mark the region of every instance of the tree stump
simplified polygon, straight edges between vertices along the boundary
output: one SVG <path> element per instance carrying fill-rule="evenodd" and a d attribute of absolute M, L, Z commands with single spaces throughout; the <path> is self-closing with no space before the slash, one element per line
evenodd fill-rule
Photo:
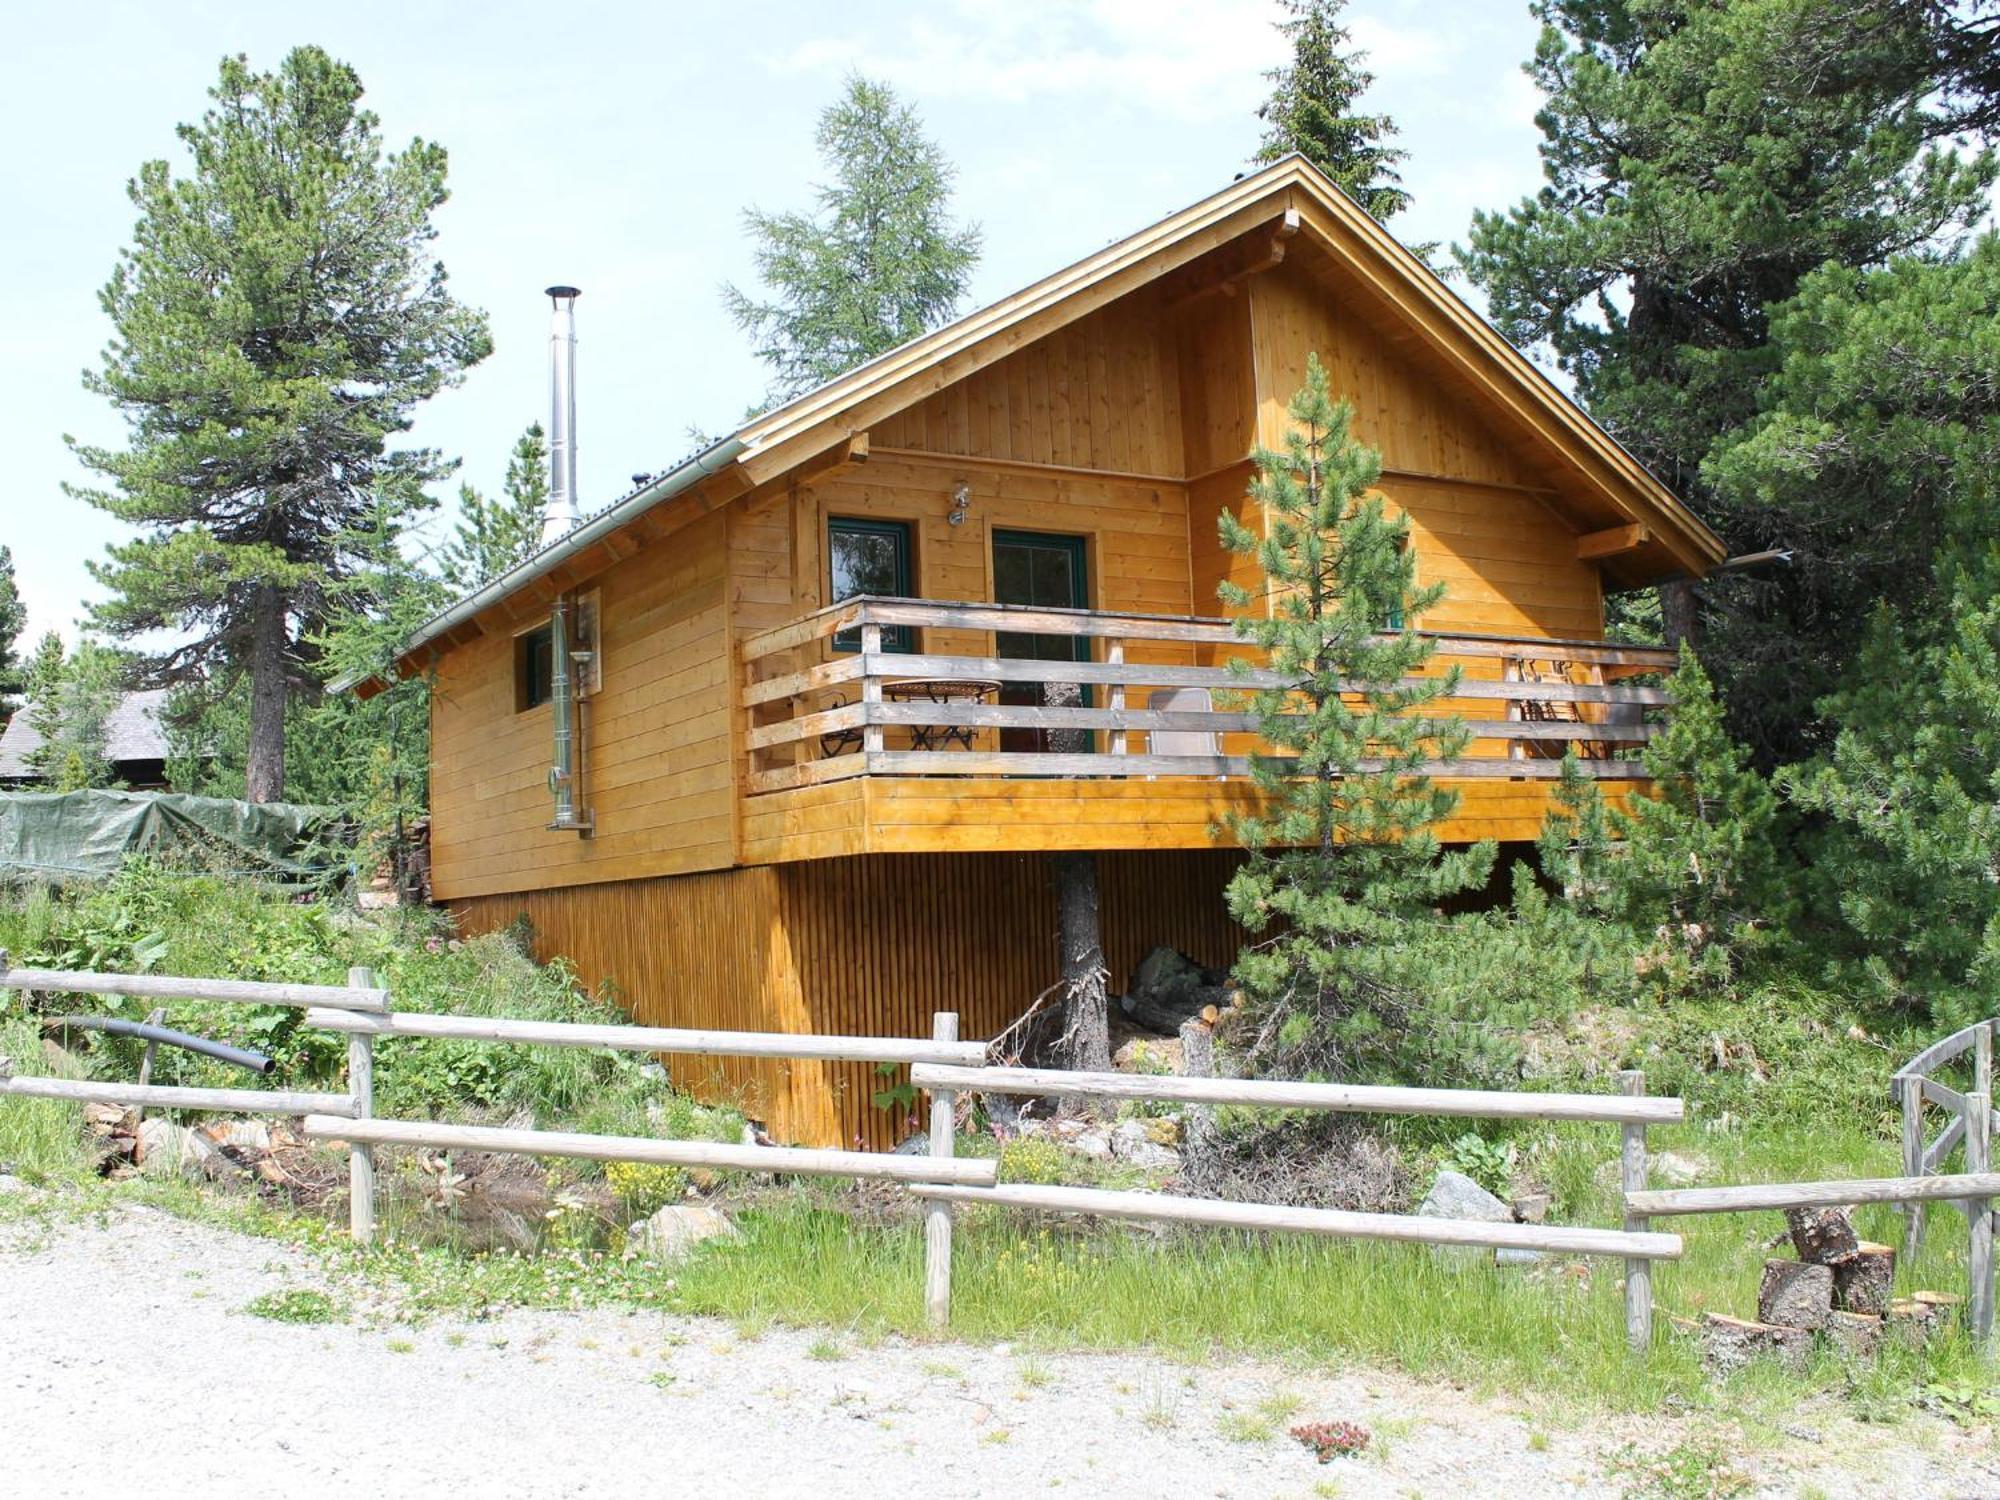
<path fill-rule="evenodd" d="M 1883 1317 L 1836 1310 L 1830 1314 L 1825 1330 L 1829 1342 L 1844 1354 L 1857 1359 L 1872 1357 L 1880 1347 L 1885 1329 Z"/>
<path fill-rule="evenodd" d="M 1856 1253 L 1833 1268 L 1835 1288 L 1834 1297 L 1836 1308 L 1852 1313 L 1880 1316 L 1887 1313 L 1891 1301 L 1897 1252 L 1890 1246 L 1869 1242 L 1860 1242 Z"/>
<path fill-rule="evenodd" d="M 1832 1308 L 1834 1282 L 1832 1269 L 1828 1266 L 1773 1259 L 1766 1262 L 1758 1296 L 1758 1317 L 1763 1324 L 1810 1330 L 1823 1328 Z"/>
<path fill-rule="evenodd" d="M 1715 1372 L 1725 1374 L 1740 1368 L 1758 1356 L 1769 1355 L 1795 1368 L 1803 1367 L 1810 1354 L 1812 1335 L 1809 1330 L 1748 1321 L 1711 1313 L 1702 1314 L 1700 1329 L 1705 1361 Z"/>
<path fill-rule="evenodd" d="M 1795 1252 L 1801 1261 L 1824 1265 L 1835 1265 L 1856 1253 L 1860 1243 L 1853 1226 L 1849 1211 L 1843 1208 L 1788 1209 L 1786 1218 Z"/>

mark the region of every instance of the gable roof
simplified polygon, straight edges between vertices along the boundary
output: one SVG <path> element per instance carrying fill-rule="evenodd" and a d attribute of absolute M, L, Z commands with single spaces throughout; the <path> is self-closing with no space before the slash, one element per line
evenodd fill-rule
<path fill-rule="evenodd" d="M 169 744 L 161 719 L 169 693 L 164 688 L 127 692 L 105 720 L 105 759 L 114 765 L 166 759 Z M 28 759 L 42 745 L 42 737 L 31 723 L 28 708 L 17 711 L 0 734 L 0 780 L 39 780 Z"/>
<path fill-rule="evenodd" d="M 1006 297 L 869 361 L 740 427 L 670 471 L 641 485 L 501 577 L 422 625 L 401 647 L 400 661 L 450 635 L 486 610 L 553 573 L 622 528 L 683 493 L 702 488 L 723 501 L 780 476 L 843 443 L 882 419 L 1254 230 L 1293 223 L 1341 267 L 1359 295 L 1373 299 L 1460 387 L 1478 399 L 1496 425 L 1536 444 L 1610 525 L 1643 526 L 1649 553 L 1636 578 L 1704 574 L 1727 555 L 1722 540 L 1532 362 L 1498 333 L 1444 281 L 1305 158 L 1293 154 Z M 358 685 L 351 678 L 331 685 L 334 691 Z"/>

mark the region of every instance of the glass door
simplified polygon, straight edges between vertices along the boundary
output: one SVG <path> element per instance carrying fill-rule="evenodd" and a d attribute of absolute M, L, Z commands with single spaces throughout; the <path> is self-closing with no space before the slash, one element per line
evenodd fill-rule
<path fill-rule="evenodd" d="M 1088 608 L 1088 586 L 1084 542 L 1080 537 L 1002 530 L 994 530 L 994 597 L 996 603 L 1047 608 Z M 1090 638 L 1002 631 L 995 634 L 996 655 L 1003 658 L 1038 660 L 1089 661 Z M 1093 734 L 1085 729 L 1002 729 L 999 738 L 1002 751 L 1088 753 L 1093 747 Z M 1053 682 L 1003 684 L 1000 703 L 1033 706 L 1087 706 L 1091 698 L 1086 684 Z"/>

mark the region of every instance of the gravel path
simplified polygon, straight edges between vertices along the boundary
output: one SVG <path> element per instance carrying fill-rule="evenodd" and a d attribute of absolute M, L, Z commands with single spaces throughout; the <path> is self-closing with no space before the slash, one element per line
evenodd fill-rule
<path fill-rule="evenodd" d="M 887 1341 L 833 1358 L 816 1335 L 776 1329 L 745 1341 L 725 1323 L 639 1312 L 528 1313 L 417 1328 L 283 1325 L 241 1311 L 259 1293 L 317 1284 L 308 1254 L 128 1206 L 100 1220 L 19 1224 L 0 1232 L 0 1402 L 6 1416 L 0 1494 L 28 1496 L 343 1496 L 607 1496 L 1016 1497 L 1058 1489 L 1101 1497 L 1212 1496 L 1604 1496 L 1626 1487 L 1607 1467 L 1626 1444 L 1664 1448 L 1678 1437 L 1661 1420 L 1537 1426 L 1525 1409 L 1375 1371 L 1307 1372 L 1242 1361 L 1191 1366 L 1140 1356 L 1035 1356 L 1000 1348 Z M 1923 1419 L 1865 1429 L 1830 1411 L 1815 1413 L 1788 1444 L 1744 1459 L 1764 1495 L 2000 1495 L 2000 1472 L 1990 1442 Z M 1374 1452 L 1322 1468 L 1283 1432 L 1296 1422 L 1340 1416 L 1374 1430 Z"/>

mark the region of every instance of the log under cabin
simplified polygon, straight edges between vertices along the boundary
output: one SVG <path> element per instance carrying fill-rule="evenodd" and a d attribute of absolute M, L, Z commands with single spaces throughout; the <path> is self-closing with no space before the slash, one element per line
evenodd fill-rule
<path fill-rule="evenodd" d="M 1563 752 L 1574 746 L 1614 799 L 1644 791 L 1630 749 L 1653 732 L 1662 653 L 1604 643 L 1605 592 L 1708 571 L 1724 556 L 1717 537 L 1409 252 L 1296 156 L 1273 165 L 1035 284 L 767 413 L 610 505 L 414 634 L 397 670 L 432 674 L 433 889 L 471 931 L 529 918 L 540 956 L 564 955 L 648 1024 L 924 1036 L 935 1009 L 958 1010 L 966 1037 L 990 1036 L 1024 1010 L 1060 972 L 1046 851 L 1097 851 L 1113 987 L 1157 943 L 1224 966 L 1238 945 L 1220 896 L 1235 859 L 1220 822 L 1247 797 L 1248 722 L 1218 703 L 1237 644 L 1216 592 L 1245 567 L 1218 544 L 1217 512 L 1244 505 L 1253 444 L 1280 445 L 1287 404 L 1315 350 L 1384 463 L 1383 493 L 1410 518 L 1419 581 L 1446 583 L 1446 600 L 1421 622 L 1464 673 L 1458 709 L 1477 732 L 1466 758 L 1437 768 L 1463 794 L 1446 839 L 1532 840 Z M 682 1083 L 733 1097 L 781 1139 L 889 1145 L 900 1123 L 870 1100 L 882 1083 L 860 1066 L 679 1061 Z"/>

